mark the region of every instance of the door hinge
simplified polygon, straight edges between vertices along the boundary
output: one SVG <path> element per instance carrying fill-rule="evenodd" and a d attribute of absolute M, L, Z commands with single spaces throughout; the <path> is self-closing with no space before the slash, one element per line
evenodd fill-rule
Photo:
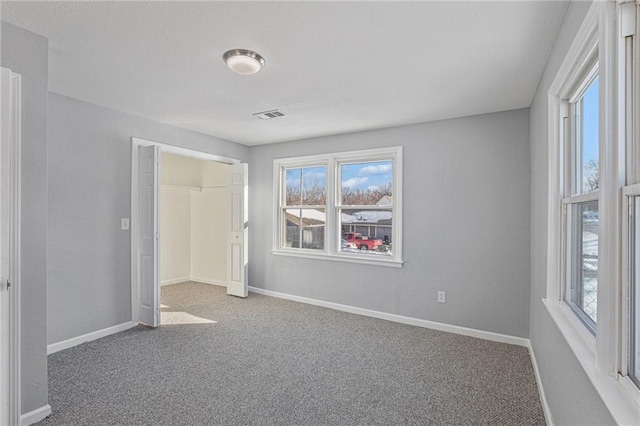
<path fill-rule="evenodd" d="M 9 279 L 7 279 L 6 284 L 6 285 L 8 291 L 11 286 L 11 283 Z"/>

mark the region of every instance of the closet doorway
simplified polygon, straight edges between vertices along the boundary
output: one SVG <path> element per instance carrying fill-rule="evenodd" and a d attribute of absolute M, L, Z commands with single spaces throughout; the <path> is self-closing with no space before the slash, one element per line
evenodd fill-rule
<path fill-rule="evenodd" d="M 160 305 L 161 284 L 167 285 L 187 281 L 197 281 L 208 284 L 225 286 L 227 294 L 240 297 L 248 297 L 247 275 L 248 263 L 248 165 L 237 160 L 132 137 L 132 209 L 131 213 L 132 271 L 132 320 L 153 327 L 160 326 Z"/>
<path fill-rule="evenodd" d="M 162 286 L 191 281 L 227 287 L 227 248 L 226 235 L 229 221 L 228 212 L 229 207 L 228 186 L 229 164 L 178 155 L 162 152 L 161 156 L 160 227 L 160 281 Z"/>

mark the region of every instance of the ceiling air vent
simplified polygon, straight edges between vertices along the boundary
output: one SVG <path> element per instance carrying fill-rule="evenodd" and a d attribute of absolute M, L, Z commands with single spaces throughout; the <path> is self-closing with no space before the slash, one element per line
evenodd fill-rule
<path fill-rule="evenodd" d="M 254 116 L 260 119 L 264 120 L 268 120 L 285 116 L 285 114 L 281 112 L 276 109 L 272 110 L 270 110 L 256 113 L 252 114 Z"/>

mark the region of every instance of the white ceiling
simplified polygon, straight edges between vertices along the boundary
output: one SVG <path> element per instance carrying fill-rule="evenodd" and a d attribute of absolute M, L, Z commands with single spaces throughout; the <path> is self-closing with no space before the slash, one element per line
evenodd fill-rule
<path fill-rule="evenodd" d="M 2 19 L 50 39 L 49 89 L 53 92 L 248 145 L 255 145 L 529 107 L 568 3 L 555 1 L 499 2 L 37 2 L 2 2 Z M 252 76 L 235 75 L 220 58 L 230 48 L 253 48 L 267 59 L 263 70 Z M 258 120 L 252 113 L 278 108 L 287 116 L 272 120 Z"/>

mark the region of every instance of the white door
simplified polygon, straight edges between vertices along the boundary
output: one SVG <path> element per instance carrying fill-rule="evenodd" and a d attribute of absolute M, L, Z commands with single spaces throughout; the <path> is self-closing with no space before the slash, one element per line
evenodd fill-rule
<path fill-rule="evenodd" d="M 3 67 L 1 71 L 0 102 L 0 424 L 18 424 L 20 415 L 19 338 L 20 321 L 19 260 L 19 232 L 20 152 L 20 76 Z"/>
<path fill-rule="evenodd" d="M 9 229 L 10 225 L 9 216 L 9 189 L 9 137 L 9 105 L 10 99 L 7 95 L 9 89 L 8 78 L 9 70 L 2 68 L 2 98 L 0 109 L 1 116 L 0 125 L 1 132 L 0 161 L 0 424 L 8 424 L 9 406 L 8 390 L 9 356 L 8 344 L 9 340 L 9 290 L 7 286 L 9 270 Z"/>
<path fill-rule="evenodd" d="M 138 266 L 139 270 L 138 274 L 139 290 L 138 296 L 139 306 L 139 322 L 155 328 L 160 322 L 159 247 L 159 169 L 160 147 L 156 145 L 138 147 L 138 157 L 139 163 L 138 190 L 139 202 L 138 243 L 139 253 Z"/>
<path fill-rule="evenodd" d="M 248 265 L 248 195 L 247 191 L 248 181 L 248 164 L 241 163 L 229 165 L 230 221 L 230 228 L 227 240 L 228 249 L 227 262 L 227 294 L 240 297 L 248 297 L 248 291 L 247 275 Z"/>

